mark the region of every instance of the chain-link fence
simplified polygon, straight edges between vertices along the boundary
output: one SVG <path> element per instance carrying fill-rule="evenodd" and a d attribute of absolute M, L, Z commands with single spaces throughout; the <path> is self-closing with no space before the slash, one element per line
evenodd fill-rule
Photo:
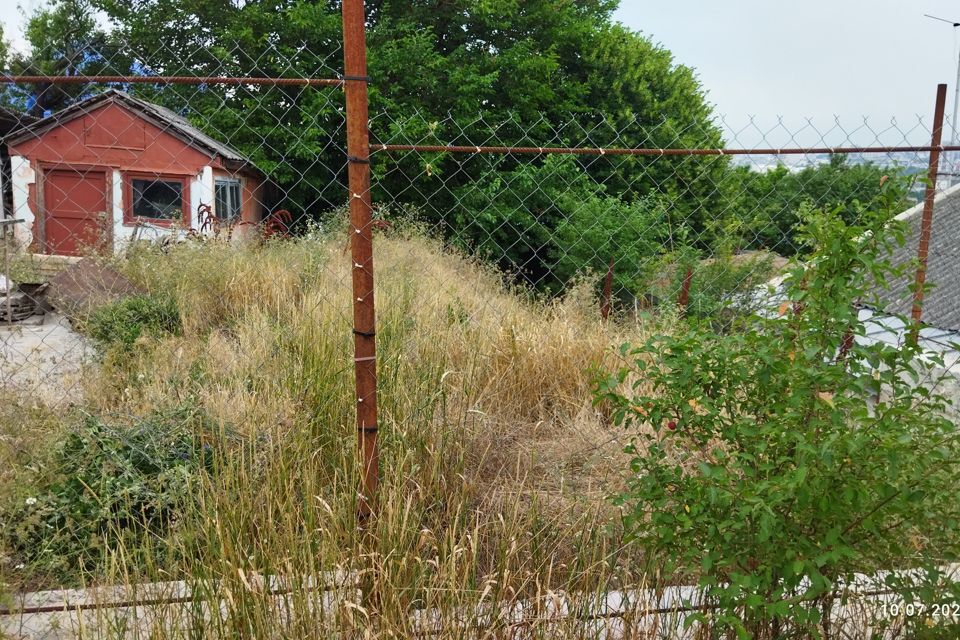
<path fill-rule="evenodd" d="M 223 526 L 261 540 L 264 517 L 297 517 L 286 531 L 340 543 L 357 532 L 324 530 L 324 519 L 342 511 L 367 517 L 377 498 L 378 434 L 394 446 L 385 491 L 425 494 L 423 523 L 452 520 L 445 501 L 451 476 L 485 488 L 472 497 L 496 514 L 508 495 L 564 495 L 565 489 L 598 500 L 622 470 L 625 439 L 591 403 L 591 368 L 618 360 L 613 348 L 689 319 L 731 332 L 738 317 L 775 308 L 779 280 L 809 251 L 801 228 L 808 212 L 825 209 L 853 225 L 891 180 L 900 184 L 908 240 L 894 258 L 901 265 L 920 259 L 932 289 L 923 304 L 922 344 L 943 357 L 941 384 L 953 389 L 960 324 L 954 277 L 957 194 L 950 175 L 934 183 L 942 117 L 906 123 L 801 123 L 588 113 L 501 118 L 478 109 L 471 119 L 447 112 L 367 110 L 367 85 L 385 94 L 366 74 L 356 39 L 323 55 L 289 44 L 202 46 L 185 36 L 154 50 L 113 39 L 94 48 L 31 51 L 2 77 L 3 263 L 0 484 L 11 496 L 0 573 L 11 584 L 42 587 L 89 578 L 158 579 L 171 552 L 178 567 L 223 543 L 221 523 L 173 552 L 134 543 L 132 531 L 163 537 L 176 529 L 193 474 L 214 473 L 221 451 L 244 461 L 247 485 L 222 487 L 222 498 L 262 512 Z M 318 551 L 316 543 L 285 566 L 254 549 L 230 550 L 243 593 L 274 593 L 249 584 L 252 575 L 326 575 L 344 567 L 343 598 L 354 598 L 355 567 Z M 883 306 L 863 306 L 868 339 L 898 345 L 911 338 L 907 317 L 918 303 L 910 278 L 877 292 Z M 467 442 L 458 459 L 429 457 L 436 469 L 398 456 L 399 444 L 430 452 L 449 437 L 449 426 Z M 15 634 L 48 624 L 10 612 L 0 632 Z M 231 612 L 235 592 L 197 579 Z M 269 506 L 247 496 L 251 485 L 273 492 Z M 358 427 L 362 459 L 343 452 Z M 165 582 L 181 605 L 193 586 Z M 309 604 L 286 602 L 301 615 L 324 617 Z M 281 462 L 280 450 L 306 465 L 298 471 Z M 336 628 L 356 628 L 351 612 Z M 309 435 L 291 445 L 291 431 Z M 218 617 L 204 604 L 201 619 Z"/>
<path fill-rule="evenodd" d="M 929 133 L 921 121 L 908 128 L 893 123 L 880 132 L 864 124 L 847 132 L 838 123 L 822 134 L 809 123 L 794 133 L 781 124 L 765 131 L 752 121 L 734 131 L 728 123 L 681 127 L 670 121 L 617 123 L 603 117 L 575 118 L 559 123 L 488 122 L 481 117 L 467 123 L 418 115 L 399 118 L 386 114 L 373 120 L 376 162 L 375 200 L 414 208 L 432 232 L 492 261 L 513 278 L 537 291 L 555 296 L 589 272 L 600 282 L 608 271 L 613 273 L 613 295 L 631 311 L 679 299 L 686 270 L 746 267 L 739 276 L 719 273 L 692 278 L 688 285 L 705 293 L 693 296 L 691 313 L 714 312 L 740 286 L 747 290 L 774 276 L 785 260 L 803 251 L 800 227 L 804 209 L 839 207 L 849 221 L 856 218 L 857 202 L 866 205 L 879 194 L 884 176 L 926 175 L 929 154 L 907 143 Z M 685 137 L 708 141 L 723 134 L 724 147 L 694 148 L 682 146 Z M 903 208 L 923 198 L 923 180 L 914 182 Z M 715 268 L 721 255 L 737 259 Z M 807 146 L 792 146 L 800 136 L 811 141 Z"/>

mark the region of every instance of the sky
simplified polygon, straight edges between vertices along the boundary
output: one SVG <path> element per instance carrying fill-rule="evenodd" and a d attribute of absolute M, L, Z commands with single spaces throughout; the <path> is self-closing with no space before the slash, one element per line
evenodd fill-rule
<path fill-rule="evenodd" d="M 16 48 L 22 48 L 24 41 L 22 36 L 22 32 L 24 24 L 22 8 L 29 13 L 33 11 L 36 7 L 43 3 L 38 0 L 0 0 L 0 24 L 3 28 L 4 39 L 11 43 Z"/>
<path fill-rule="evenodd" d="M 811 120 L 820 132 L 830 127 L 836 117 L 857 143 L 875 134 L 859 126 L 865 117 L 878 138 L 896 141 L 898 134 L 888 125 L 893 117 L 908 139 L 922 145 L 930 133 L 911 128 L 921 116 L 929 132 L 938 83 L 948 83 L 947 126 L 952 113 L 960 33 L 950 25 L 923 17 L 927 13 L 960 22 L 960 0 L 623 0 L 615 18 L 673 52 L 677 62 L 694 68 L 717 113 L 725 115 L 729 130 L 746 124 L 750 115 L 763 127 L 772 127 L 780 116 L 792 132 Z M 837 144 L 838 131 L 826 135 L 830 144 Z"/>

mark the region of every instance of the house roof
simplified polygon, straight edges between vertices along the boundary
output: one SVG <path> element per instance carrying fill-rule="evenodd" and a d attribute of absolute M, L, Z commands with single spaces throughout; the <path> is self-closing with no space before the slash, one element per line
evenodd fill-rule
<path fill-rule="evenodd" d="M 13 110 L 0 106 L 0 137 L 20 128 L 22 126 L 32 124 L 38 119 L 30 114 Z"/>
<path fill-rule="evenodd" d="M 118 104 L 191 146 L 234 165 L 238 168 L 245 168 L 260 172 L 252 162 L 238 151 L 228 145 L 213 138 L 190 123 L 187 119 L 167 108 L 132 96 L 124 92 L 112 88 L 75 103 L 66 108 L 15 131 L 2 140 L 8 144 L 15 144 L 37 136 L 85 114 L 96 108 L 112 103 Z"/>
<path fill-rule="evenodd" d="M 933 287 L 925 294 L 922 316 L 925 325 L 960 333 L 960 184 L 940 193 L 935 200 L 930 238 L 926 281 Z M 914 273 L 911 268 L 908 276 L 891 282 L 888 289 L 878 289 L 877 294 L 887 313 L 909 316 L 913 302 L 913 293 L 909 290 L 914 281 Z M 892 257 L 895 264 L 904 265 L 916 260 L 918 248 L 923 207 L 922 203 L 896 216 L 907 223 L 908 228 L 905 245 L 895 248 Z"/>

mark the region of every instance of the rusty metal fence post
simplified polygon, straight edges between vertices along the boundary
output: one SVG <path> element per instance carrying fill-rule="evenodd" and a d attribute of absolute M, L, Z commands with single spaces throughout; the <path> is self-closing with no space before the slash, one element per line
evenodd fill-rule
<path fill-rule="evenodd" d="M 915 342 L 918 337 L 922 315 L 922 310 L 932 224 L 941 150 L 941 144 L 947 84 L 939 84 L 937 90 L 928 169 L 928 181 L 925 191 L 917 257 L 919 264 L 916 272 L 914 298 L 912 309 L 912 318 L 914 325 L 911 335 L 911 340 Z"/>
<path fill-rule="evenodd" d="M 344 87 L 346 102 L 346 117 L 353 302 L 357 430 L 361 472 L 358 511 L 358 518 L 362 524 L 373 514 L 378 482 L 377 402 L 374 285 L 372 236 L 372 206 L 370 190 L 370 164 L 368 86 L 365 29 L 365 12 L 363 0 L 343 0 L 342 7 L 344 50 Z"/>
<path fill-rule="evenodd" d="M 685 271 L 677 303 L 680 320 L 686 318 L 688 310 L 690 292 L 693 276 L 693 266 L 688 266 Z"/>
<path fill-rule="evenodd" d="M 612 307 L 612 290 L 614 274 L 614 259 L 610 258 L 607 272 L 604 278 L 601 306 L 601 318 L 605 321 L 609 319 L 610 314 Z"/>

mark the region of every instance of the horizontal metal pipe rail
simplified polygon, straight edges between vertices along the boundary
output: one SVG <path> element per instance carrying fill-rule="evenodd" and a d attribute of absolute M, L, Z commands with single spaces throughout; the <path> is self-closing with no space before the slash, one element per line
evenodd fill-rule
<path fill-rule="evenodd" d="M 941 152 L 960 151 L 960 146 L 937 146 L 834 147 L 787 148 L 722 149 L 718 148 L 610 148 L 588 147 L 531 147 L 444 145 L 411 145 L 371 144 L 371 150 L 378 152 L 466 153 L 483 154 L 525 154 L 529 155 L 552 154 L 611 156 L 724 156 L 757 155 L 859 154 L 926 152 L 936 149 Z"/>
<path fill-rule="evenodd" d="M 14 596 L 14 604 L 0 606 L 0 617 L 56 613 L 67 613 L 87 611 L 110 610 L 192 603 L 197 602 L 209 602 L 225 599 L 219 595 L 219 580 L 197 593 L 191 586 L 191 592 L 178 595 L 159 595 L 144 597 L 135 597 L 116 598 L 99 601 L 70 602 L 66 600 L 56 603 L 32 605 L 16 605 Z M 342 584 L 324 582 L 314 585 L 269 587 L 262 594 L 268 597 L 294 595 L 302 593 L 327 593 L 350 589 L 356 585 L 355 575 L 352 580 L 349 576 Z"/>
<path fill-rule="evenodd" d="M 90 76 L 86 75 L 65 76 L 53 75 L 0 75 L 0 84 L 35 84 L 39 83 L 58 84 L 90 84 L 99 83 L 103 84 L 118 83 L 145 84 L 177 84 L 194 85 L 207 84 L 230 85 L 304 86 L 320 86 L 343 87 L 344 79 L 306 78 L 231 77 L 223 76 L 179 76 L 105 75 Z"/>
<path fill-rule="evenodd" d="M 722 608 L 721 604 L 713 603 L 647 607 L 638 606 L 634 608 L 593 613 L 570 613 L 553 617 L 533 616 L 524 616 L 523 618 L 505 623 L 503 626 L 508 628 L 531 627 L 538 623 L 558 623 L 566 621 L 571 621 L 588 623 L 609 620 L 625 620 L 634 619 L 638 620 L 650 616 L 669 615 L 716 611 Z M 860 598 L 873 598 L 887 596 L 897 596 L 897 591 L 891 588 L 858 591 L 854 595 Z M 438 632 L 435 628 L 414 632 L 414 638 L 435 637 Z M 831 597 L 838 599 L 845 594 L 841 591 L 835 591 Z M 473 628 L 470 623 L 460 623 L 461 629 Z M 784 602 L 788 599 L 780 599 L 775 602 Z M 489 623 L 486 628 L 492 627 Z"/>

